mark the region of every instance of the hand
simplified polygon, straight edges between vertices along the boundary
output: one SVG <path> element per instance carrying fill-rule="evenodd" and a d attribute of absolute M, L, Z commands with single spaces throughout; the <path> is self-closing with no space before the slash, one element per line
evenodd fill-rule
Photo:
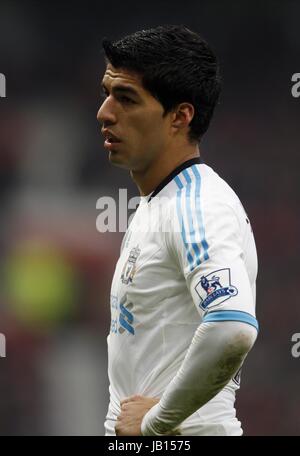
<path fill-rule="evenodd" d="M 117 422 L 115 427 L 116 435 L 121 436 L 137 436 L 141 435 L 141 423 L 145 414 L 157 403 L 159 402 L 159 398 L 141 396 L 139 395 L 135 395 L 124 399 L 120 401 L 121 408 L 121 412 L 117 419 Z"/>

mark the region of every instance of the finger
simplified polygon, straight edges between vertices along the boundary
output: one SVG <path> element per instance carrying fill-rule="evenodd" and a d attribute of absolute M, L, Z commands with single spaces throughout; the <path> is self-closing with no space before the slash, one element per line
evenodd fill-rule
<path fill-rule="evenodd" d="M 141 399 L 142 396 L 137 395 L 134 395 L 127 397 L 121 400 L 120 402 L 121 406 L 126 403 L 131 402 L 137 401 L 137 400 Z"/>

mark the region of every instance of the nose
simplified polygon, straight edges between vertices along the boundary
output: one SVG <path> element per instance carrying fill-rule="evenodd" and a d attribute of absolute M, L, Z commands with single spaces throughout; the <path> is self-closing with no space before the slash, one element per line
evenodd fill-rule
<path fill-rule="evenodd" d="M 97 120 L 102 124 L 107 125 L 111 125 L 116 123 L 116 115 L 113 109 L 112 102 L 113 101 L 109 98 L 111 97 L 107 97 L 102 104 L 99 109 L 97 115 Z"/>

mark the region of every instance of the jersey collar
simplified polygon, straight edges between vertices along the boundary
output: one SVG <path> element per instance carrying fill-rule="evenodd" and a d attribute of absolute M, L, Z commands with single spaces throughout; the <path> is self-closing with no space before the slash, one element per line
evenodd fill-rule
<path fill-rule="evenodd" d="M 162 181 L 151 194 L 149 197 L 148 202 L 149 203 L 153 197 L 154 197 L 176 176 L 185 169 L 195 164 L 199 164 L 204 162 L 202 160 L 199 156 L 186 161 L 177 167 L 167 176 Z"/>

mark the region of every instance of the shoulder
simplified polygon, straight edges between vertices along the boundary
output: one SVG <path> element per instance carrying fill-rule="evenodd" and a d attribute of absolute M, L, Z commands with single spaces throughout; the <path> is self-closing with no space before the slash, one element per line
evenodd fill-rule
<path fill-rule="evenodd" d="M 222 221 L 230 221 L 233 223 L 241 217 L 244 213 L 241 203 L 237 195 L 227 182 L 223 179 L 211 168 L 204 164 L 192 166 L 176 177 L 177 181 L 177 189 L 169 199 L 166 208 L 172 222 L 176 223 L 178 218 L 186 220 L 189 225 L 194 224 L 200 226 L 208 225 L 213 227 Z"/>

